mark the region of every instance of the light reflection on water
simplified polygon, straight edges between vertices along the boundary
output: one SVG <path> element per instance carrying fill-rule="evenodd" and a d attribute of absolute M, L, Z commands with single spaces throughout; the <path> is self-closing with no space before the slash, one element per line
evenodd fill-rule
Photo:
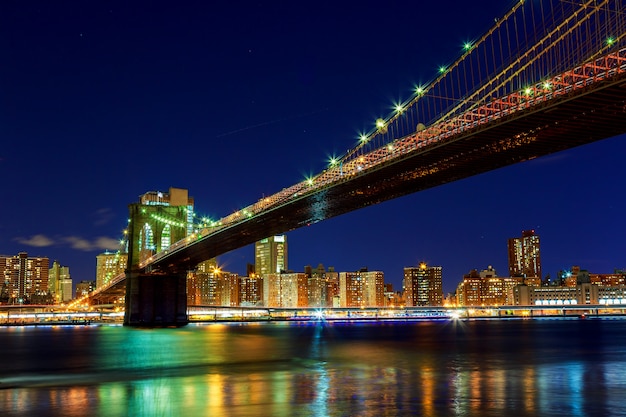
<path fill-rule="evenodd" d="M 400 415 L 519 416 L 552 415 L 585 416 L 591 415 L 614 416 L 626 415 L 626 406 L 622 400 L 626 387 L 626 320 L 589 320 L 518 320 L 504 321 L 330 324 L 276 323 L 190 326 L 180 329 L 136 329 L 117 327 L 0 328 L 0 416 L 12 416 L 396 416 Z"/>

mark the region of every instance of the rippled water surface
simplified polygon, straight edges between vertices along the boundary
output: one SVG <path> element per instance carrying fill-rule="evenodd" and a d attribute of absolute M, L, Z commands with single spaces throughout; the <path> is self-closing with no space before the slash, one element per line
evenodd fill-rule
<path fill-rule="evenodd" d="M 175 329 L 136 329 L 117 326 L 35 327 L 0 328 L 0 416 L 400 416 L 405 415 L 440 416 L 626 416 L 626 320 L 589 319 L 560 319 L 370 323 L 317 323 L 207 324 Z"/>

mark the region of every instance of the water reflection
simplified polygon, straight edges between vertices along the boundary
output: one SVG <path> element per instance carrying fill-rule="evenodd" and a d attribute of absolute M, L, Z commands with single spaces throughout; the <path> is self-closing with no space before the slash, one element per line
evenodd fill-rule
<path fill-rule="evenodd" d="M 534 321 L 469 322 L 459 326 L 443 323 L 352 324 L 285 325 L 277 324 L 191 326 L 184 329 L 141 330 L 115 327 L 68 328 L 61 331 L 40 329 L 13 330 L 1 329 L 0 356 L 11 359 L 0 373 L 0 416 L 220 416 L 337 416 L 458 415 L 467 416 L 604 415 L 626 415 L 626 407 L 621 400 L 626 384 L 626 321 Z"/>

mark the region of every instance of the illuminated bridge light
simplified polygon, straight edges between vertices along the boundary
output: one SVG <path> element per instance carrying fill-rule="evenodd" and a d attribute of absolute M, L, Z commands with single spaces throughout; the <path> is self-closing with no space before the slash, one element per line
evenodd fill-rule
<path fill-rule="evenodd" d="M 616 41 L 615 38 L 611 37 L 609 37 L 608 39 L 607 37 L 606 44 L 609 46 L 613 45 Z"/>
<path fill-rule="evenodd" d="M 527 96 L 531 95 L 533 91 L 532 88 L 528 87 L 524 90 L 524 94 L 528 95 Z"/>
<path fill-rule="evenodd" d="M 376 126 L 377 128 L 381 128 L 385 127 L 385 121 L 382 119 L 380 118 L 376 120 Z"/>
<path fill-rule="evenodd" d="M 446 71 L 447 68 L 444 66 L 440 66 L 438 69 L 439 73 L 442 74 Z"/>
<path fill-rule="evenodd" d="M 312 178 L 307 178 L 307 184 L 310 186 L 312 186 L 314 182 Z"/>
<path fill-rule="evenodd" d="M 547 81 L 543 83 L 543 88 L 546 90 L 550 90 L 552 88 L 552 84 L 548 81 Z"/>
<path fill-rule="evenodd" d="M 424 88 L 420 86 L 416 87 L 415 93 L 419 96 L 422 96 L 424 93 Z"/>
<path fill-rule="evenodd" d="M 469 42 L 465 42 L 463 46 L 463 48 L 465 51 L 469 51 L 472 47 L 473 45 Z"/>
<path fill-rule="evenodd" d="M 404 107 L 400 104 L 397 104 L 395 107 L 395 111 L 398 113 L 402 113 L 404 111 Z"/>
<path fill-rule="evenodd" d="M 362 143 L 366 143 L 368 140 L 367 136 L 363 134 L 359 136 L 359 138 Z"/>
<path fill-rule="evenodd" d="M 334 157 L 331 157 L 329 160 L 329 164 L 332 168 L 334 166 L 338 163 L 338 159 Z"/>

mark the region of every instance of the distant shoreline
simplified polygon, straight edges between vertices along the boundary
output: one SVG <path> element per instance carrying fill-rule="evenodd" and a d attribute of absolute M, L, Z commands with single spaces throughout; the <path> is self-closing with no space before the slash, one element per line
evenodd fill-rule
<path fill-rule="evenodd" d="M 548 315 L 519 316 L 521 315 L 495 316 L 427 317 L 326 317 L 322 318 L 312 317 L 284 317 L 274 318 L 220 319 L 190 320 L 188 325 L 252 323 L 336 323 L 340 324 L 375 323 L 400 323 L 423 322 L 445 322 L 494 321 L 541 320 L 622 320 L 626 319 L 626 314 L 614 314 Z M 118 326 L 123 324 L 122 320 L 63 320 L 59 321 L 35 322 L 11 322 L 0 323 L 0 327 L 39 327 L 66 326 L 77 327 L 111 325 Z M 158 329 L 159 326 L 152 326 Z"/>

